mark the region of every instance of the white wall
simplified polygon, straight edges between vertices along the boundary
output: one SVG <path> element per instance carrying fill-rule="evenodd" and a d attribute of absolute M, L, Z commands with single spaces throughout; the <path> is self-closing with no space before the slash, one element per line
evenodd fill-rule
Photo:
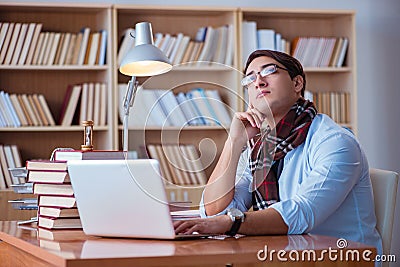
<path fill-rule="evenodd" d="M 263 7 L 307 8 L 328 9 L 356 9 L 357 54 L 358 106 L 358 117 L 359 139 L 367 155 L 371 167 L 386 169 L 400 172 L 400 141 L 395 137 L 400 135 L 400 88 L 397 84 L 400 79 L 400 0 L 383 0 L 379 1 L 371 0 L 358 1 L 354 0 L 338 0 L 334 1 L 306 0 L 301 1 L 293 0 L 268 1 L 264 0 L 235 0 L 227 1 L 205 0 L 201 1 L 179 0 L 138 0 L 134 1 L 120 0 L 82 0 L 88 2 L 103 2 L 123 4 L 168 5 L 234 6 Z M 396 220 L 394 229 L 400 229 L 400 195 L 397 200 Z M 394 242 L 398 263 L 390 266 L 400 266 L 400 238 Z M 42 2 L 54 2 L 49 0 L 42 0 Z M 16 2 L 34 2 L 30 1 L 13 1 Z M 63 1 L 67 2 L 83 2 L 81 1 Z"/>

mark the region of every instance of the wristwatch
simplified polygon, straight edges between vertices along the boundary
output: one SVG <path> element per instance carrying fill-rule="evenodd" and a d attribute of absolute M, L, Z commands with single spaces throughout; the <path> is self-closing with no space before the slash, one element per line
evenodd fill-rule
<path fill-rule="evenodd" d="M 240 227 L 242 222 L 244 222 L 245 218 L 245 214 L 241 211 L 235 208 L 230 208 L 227 212 L 227 214 L 233 222 L 231 229 L 224 234 L 232 236 L 236 235 Z"/>

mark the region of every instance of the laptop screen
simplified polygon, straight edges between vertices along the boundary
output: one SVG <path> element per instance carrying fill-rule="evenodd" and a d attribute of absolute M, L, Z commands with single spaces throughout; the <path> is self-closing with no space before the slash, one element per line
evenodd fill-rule
<path fill-rule="evenodd" d="M 151 159 L 138 159 L 134 160 L 68 160 L 68 170 L 82 223 L 83 229 L 86 234 L 104 236 L 151 238 L 171 238 L 175 236 L 163 182 L 158 161 Z"/>

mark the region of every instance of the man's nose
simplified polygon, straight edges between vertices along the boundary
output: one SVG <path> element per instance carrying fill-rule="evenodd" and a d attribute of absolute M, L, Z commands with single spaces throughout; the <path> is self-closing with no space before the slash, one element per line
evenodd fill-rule
<path fill-rule="evenodd" d="M 256 79 L 255 83 L 256 87 L 265 86 L 267 85 L 267 83 L 264 78 L 259 74 L 261 73 L 257 73 L 256 75 Z"/>

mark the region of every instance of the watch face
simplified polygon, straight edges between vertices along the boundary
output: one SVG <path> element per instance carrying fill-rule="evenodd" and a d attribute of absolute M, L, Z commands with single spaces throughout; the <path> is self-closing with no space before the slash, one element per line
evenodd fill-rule
<path fill-rule="evenodd" d="M 232 220 L 238 219 L 242 219 L 244 215 L 242 211 L 241 211 L 237 209 L 233 208 L 228 211 L 228 215 L 232 218 Z"/>
<path fill-rule="evenodd" d="M 230 230 L 226 232 L 226 234 L 232 236 L 236 235 L 239 230 L 240 227 L 245 218 L 245 214 L 241 211 L 235 208 L 232 208 L 228 210 L 227 214 L 233 222 L 232 226 Z"/>

